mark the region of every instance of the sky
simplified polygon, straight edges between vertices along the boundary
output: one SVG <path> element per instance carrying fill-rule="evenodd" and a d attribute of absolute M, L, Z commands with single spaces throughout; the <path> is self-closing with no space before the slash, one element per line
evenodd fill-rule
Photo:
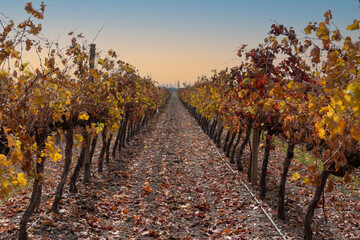
<path fill-rule="evenodd" d="M 360 19 L 359 1 L 355 0 L 46 0 L 45 18 L 41 22 L 43 26 L 43 35 L 51 40 L 56 40 L 64 46 L 70 44 L 69 32 L 82 33 L 87 39 L 90 44 L 98 33 L 94 42 L 98 50 L 106 51 L 112 49 L 116 51 L 120 59 L 133 65 L 137 68 L 142 76 L 149 76 L 159 84 L 170 83 L 174 85 L 178 81 L 189 84 L 196 81 L 198 76 L 204 75 L 211 76 L 214 69 L 219 70 L 241 64 L 241 60 L 236 54 L 241 44 L 247 44 L 249 48 L 254 47 L 263 42 L 272 24 L 276 22 L 295 29 L 299 37 L 305 36 L 303 30 L 310 21 L 323 21 L 323 14 L 330 9 L 333 16 L 333 21 L 341 30 L 345 31 L 347 25 L 351 24 L 355 18 Z M 1 4 L 0 12 L 18 23 L 28 17 L 23 7 L 30 0 L 0 0 Z M 32 1 L 35 9 L 39 8 L 41 1 L 36 0 Z"/>

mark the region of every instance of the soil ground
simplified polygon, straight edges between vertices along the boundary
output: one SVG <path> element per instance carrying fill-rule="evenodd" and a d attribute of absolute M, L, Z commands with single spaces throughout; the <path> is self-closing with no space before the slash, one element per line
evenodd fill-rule
<path fill-rule="evenodd" d="M 228 161 L 204 133 L 181 103 L 174 93 L 169 102 L 129 144 L 124 150 L 105 167 L 104 173 L 100 174 L 93 169 L 93 181 L 89 184 L 78 183 L 79 192 L 75 194 L 69 193 L 66 186 L 59 216 L 48 213 L 61 169 L 61 163 L 50 163 L 46 171 L 50 180 L 45 183 L 42 203 L 38 212 L 34 214 L 29 225 L 29 237 L 33 239 L 282 239 L 241 183 L 240 174 L 235 174 L 228 169 L 224 161 Z M 273 162 L 269 169 L 269 193 L 262 205 L 269 213 L 287 239 L 302 239 L 302 219 L 308 203 L 313 193 L 313 189 L 291 180 L 291 171 L 287 192 L 291 193 L 286 202 L 288 218 L 285 222 L 276 219 L 276 194 L 282 160 Z M 333 205 L 327 207 L 329 222 L 325 223 L 320 207 L 315 213 L 314 224 L 314 239 L 355 239 L 360 236 L 359 224 L 357 218 L 360 206 L 356 208 L 338 208 L 334 205 L 348 201 L 359 202 L 359 195 L 346 194 L 340 199 L 332 199 L 332 195 L 326 196 Z M 1 232 L 0 239 L 15 239 L 19 221 L 30 197 L 30 188 L 21 192 L 0 206 L 0 219 Z M 284 154 L 282 149 L 278 149 L 276 155 L 280 160 Z M 295 163 L 295 167 L 301 168 L 301 163 Z M 337 211 L 341 212 L 343 216 L 338 216 Z M 257 193 L 256 187 L 252 192 Z"/>

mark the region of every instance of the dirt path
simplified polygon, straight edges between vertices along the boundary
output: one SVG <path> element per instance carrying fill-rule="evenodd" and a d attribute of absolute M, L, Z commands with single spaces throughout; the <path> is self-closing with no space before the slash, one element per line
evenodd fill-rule
<path fill-rule="evenodd" d="M 179 101 L 174 94 L 164 112 L 160 114 L 153 131 L 144 138 L 143 152 L 135 156 L 134 161 L 129 170 L 129 177 L 125 191 L 131 193 L 130 197 L 124 206 L 128 210 L 126 220 L 116 224 L 115 229 L 121 233 L 123 239 L 152 239 L 156 238 L 171 239 L 208 239 L 276 239 L 277 234 L 265 217 L 256 206 L 249 195 L 230 171 L 226 167 L 218 155 L 217 150 Z"/>

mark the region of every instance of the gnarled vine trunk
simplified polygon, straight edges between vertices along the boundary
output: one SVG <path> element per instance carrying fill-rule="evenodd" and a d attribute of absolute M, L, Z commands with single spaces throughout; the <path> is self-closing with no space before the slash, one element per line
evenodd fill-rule
<path fill-rule="evenodd" d="M 218 122 L 217 120 L 214 120 L 211 127 L 210 131 L 210 135 L 208 136 L 212 139 L 214 139 L 215 135 L 215 132 Z"/>
<path fill-rule="evenodd" d="M 215 143 L 218 148 L 221 148 L 221 136 L 224 128 L 225 127 L 221 125 L 221 126 L 217 134 L 216 135 L 215 139 L 214 140 Z"/>
<path fill-rule="evenodd" d="M 228 157 L 229 157 L 231 148 L 232 148 L 236 135 L 236 132 L 233 132 L 230 140 L 227 145 L 226 149 L 224 150 L 225 152 L 225 156 Z"/>
<path fill-rule="evenodd" d="M 238 153 L 236 162 L 238 171 L 242 172 L 243 170 L 243 169 L 242 160 L 241 162 L 242 155 L 246 145 L 249 141 L 252 129 L 250 124 L 249 126 L 248 124 L 246 131 L 245 137 L 241 145 Z"/>
<path fill-rule="evenodd" d="M 236 150 L 237 147 L 240 142 L 241 139 L 242 129 L 240 129 L 238 135 L 237 139 L 234 145 L 229 158 L 230 163 L 233 164 L 235 163 L 234 158 Z"/>
<path fill-rule="evenodd" d="M 324 190 L 328 176 L 329 176 L 329 172 L 325 170 L 324 169 L 321 173 L 320 178 L 321 176 L 321 181 L 319 186 L 317 186 L 314 196 L 311 202 L 308 207 L 307 212 L 305 216 L 304 223 L 304 239 L 307 240 L 311 240 L 312 238 L 312 232 L 311 225 L 314 213 L 314 211 L 317 205 Z"/>
<path fill-rule="evenodd" d="M 112 138 L 113 135 L 111 133 L 110 135 L 106 142 L 105 155 L 106 164 L 107 163 L 111 162 L 110 161 L 110 146 Z"/>
<path fill-rule="evenodd" d="M 266 188 L 266 181 L 267 171 L 270 153 L 271 150 L 272 134 L 270 131 L 268 131 L 266 139 L 264 155 L 262 165 L 262 171 L 260 181 L 260 196 L 263 200 L 265 198 L 267 189 Z"/>
<path fill-rule="evenodd" d="M 43 177 L 45 160 L 46 158 L 45 157 L 41 157 L 41 153 L 45 147 L 45 141 L 48 135 L 48 131 L 44 130 L 41 135 L 37 135 L 36 138 L 36 142 L 39 148 L 39 153 L 37 154 L 37 158 L 42 160 L 40 161 L 36 161 L 35 166 L 35 179 L 33 184 L 33 188 L 29 205 L 25 212 L 24 213 L 21 220 L 20 219 L 19 236 L 19 240 L 26 240 L 27 238 L 27 224 L 29 220 L 35 209 L 39 206 L 41 198 L 42 191 Z"/>
<path fill-rule="evenodd" d="M 69 191 L 76 194 L 77 190 L 76 184 L 78 176 L 83 166 L 83 164 L 85 156 L 86 150 L 86 146 L 83 146 L 81 150 L 80 155 L 78 159 L 77 163 L 75 167 L 72 175 L 71 176 L 69 184 Z"/>
<path fill-rule="evenodd" d="M 223 151 L 225 152 L 227 148 L 230 136 L 230 130 L 228 130 L 228 131 L 225 138 L 224 142 Z"/>
<path fill-rule="evenodd" d="M 123 121 L 122 120 L 118 130 L 114 143 L 112 151 L 112 155 L 114 159 L 116 156 L 116 151 L 118 150 L 118 146 L 120 141 L 121 135 L 121 131 L 122 127 L 121 126 Z"/>
<path fill-rule="evenodd" d="M 295 143 L 294 143 L 289 140 L 288 144 L 286 157 L 284 161 L 283 167 L 283 171 L 281 177 L 279 189 L 278 198 L 278 217 L 283 220 L 285 220 L 285 212 L 284 205 L 285 195 L 286 179 L 290 164 L 294 154 Z"/>
<path fill-rule="evenodd" d="M 69 173 L 72 159 L 73 139 L 73 129 L 71 126 L 70 128 L 66 130 L 65 137 L 66 144 L 65 149 L 65 161 L 63 170 L 60 181 L 57 187 L 54 200 L 51 209 L 51 211 L 55 213 L 59 213 L 58 206 L 59 203 L 62 197 L 63 190 L 66 180 L 67 177 Z"/>
<path fill-rule="evenodd" d="M 119 153 L 121 150 L 121 148 L 124 148 L 126 144 L 126 136 L 128 124 L 129 119 L 127 115 L 125 117 L 125 121 L 123 123 L 121 134 L 121 136 L 119 146 Z"/>
<path fill-rule="evenodd" d="M 92 140 L 91 146 L 90 157 L 90 163 L 92 163 L 92 159 L 94 155 L 97 142 L 98 138 L 98 135 L 96 135 Z"/>
<path fill-rule="evenodd" d="M 91 163 L 90 159 L 91 141 L 92 139 L 90 134 L 88 133 L 86 129 L 84 129 L 84 133 L 83 133 L 85 144 L 86 151 L 85 149 L 84 163 L 83 167 L 84 169 L 84 173 L 83 182 L 86 183 L 90 182 L 91 178 Z"/>
<path fill-rule="evenodd" d="M 103 167 L 104 157 L 106 149 L 106 138 L 107 130 L 106 126 L 105 126 L 102 132 L 102 147 L 99 155 L 98 162 L 98 172 L 102 172 L 103 171 Z"/>

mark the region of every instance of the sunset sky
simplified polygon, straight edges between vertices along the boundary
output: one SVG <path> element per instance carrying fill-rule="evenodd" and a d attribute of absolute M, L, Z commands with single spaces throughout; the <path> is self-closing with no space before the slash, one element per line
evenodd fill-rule
<path fill-rule="evenodd" d="M 323 13 L 331 8 L 333 15 L 333 22 L 343 31 L 355 18 L 360 19 L 360 8 L 357 0 L 125 0 L 46 0 L 45 18 L 42 22 L 43 26 L 43 35 L 52 40 L 58 39 L 59 43 L 65 46 L 70 43 L 70 37 L 66 34 L 71 31 L 82 33 L 91 43 L 99 30 L 104 26 L 95 41 L 98 50 L 115 50 L 121 59 L 134 65 L 139 71 L 141 75 L 149 75 L 158 83 L 193 82 L 201 75 L 211 76 L 211 70 L 234 66 L 239 64 L 240 60 L 236 55 L 237 49 L 243 44 L 247 44 L 251 47 L 257 46 L 266 37 L 270 27 L 275 21 L 289 27 L 293 26 L 299 37 L 304 37 L 303 30 L 310 21 L 323 21 Z M 1 0 L 0 12 L 12 19 L 17 23 L 27 17 L 24 7 L 27 1 L 21 0 Z M 40 5 L 41 1 L 33 0 L 33 6 L 37 9 Z"/>

